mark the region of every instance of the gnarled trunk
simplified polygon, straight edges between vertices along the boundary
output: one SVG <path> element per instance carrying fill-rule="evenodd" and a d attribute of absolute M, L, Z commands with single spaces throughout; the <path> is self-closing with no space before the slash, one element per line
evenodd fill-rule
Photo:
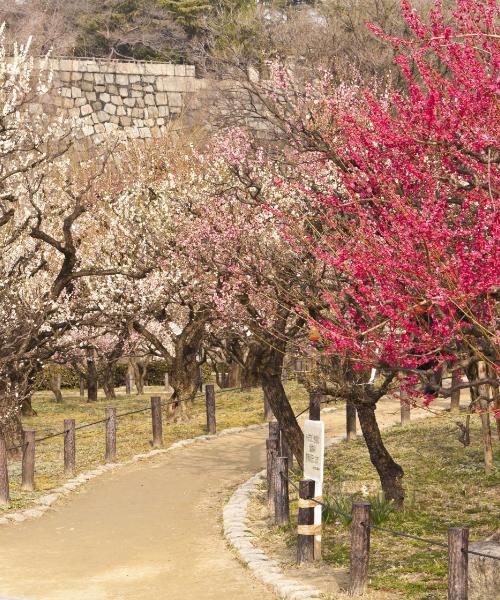
<path fill-rule="evenodd" d="M 89 350 L 87 356 L 87 402 L 92 402 L 97 401 L 98 395 L 98 374 L 95 361 L 94 352 L 91 350 Z"/>
<path fill-rule="evenodd" d="M 288 400 L 279 375 L 264 372 L 262 375 L 262 388 L 266 398 L 270 405 L 274 415 L 287 442 L 298 462 L 301 467 L 303 467 L 303 444 L 304 442 L 303 433 L 296 419 L 292 408 Z"/>
<path fill-rule="evenodd" d="M 141 395 L 144 394 L 145 380 L 147 369 L 147 363 L 143 360 L 132 358 L 131 362 L 133 370 L 134 378 L 137 394 Z"/>
<path fill-rule="evenodd" d="M 266 402 L 268 402 L 277 421 L 288 445 L 291 449 L 301 467 L 303 466 L 303 433 L 298 423 L 285 391 L 281 380 L 284 352 L 279 348 L 268 346 L 262 348 L 259 363 L 259 375 Z"/>
<path fill-rule="evenodd" d="M 61 377 L 60 373 L 49 373 L 49 384 L 50 388 L 54 395 L 55 401 L 57 403 L 63 403 L 63 398 L 61 390 Z"/>
<path fill-rule="evenodd" d="M 0 380 L 0 432 L 4 438 L 6 443 L 7 449 L 18 446 L 22 443 L 22 432 L 21 413 L 24 398 L 30 399 L 29 393 L 25 386 L 26 380 L 22 384 L 17 381 L 16 375 L 12 373 L 8 376 Z M 18 456 L 20 453 L 20 448 L 9 452 L 10 456 Z"/>
<path fill-rule="evenodd" d="M 229 388 L 239 388 L 241 385 L 241 371 L 242 371 L 241 367 L 238 363 L 234 362 L 230 362 L 228 365 L 228 377 L 227 384 Z"/>
<path fill-rule="evenodd" d="M 261 384 L 260 369 L 264 351 L 263 350 L 262 344 L 252 341 L 249 345 L 242 370 L 241 377 L 241 387 L 246 388 L 255 387 Z"/>
<path fill-rule="evenodd" d="M 23 430 L 20 415 L 20 407 L 15 405 L 10 398 L 6 398 L 0 391 L 0 434 L 4 437 L 7 449 L 21 445 L 22 441 Z M 9 451 L 9 455 L 14 456 L 20 456 L 21 450 L 19 449 Z"/>
<path fill-rule="evenodd" d="M 175 360 L 172 368 L 169 374 L 169 383 L 173 390 L 171 400 L 176 401 L 173 406 L 174 418 L 184 417 L 187 409 L 193 402 L 195 397 L 198 392 L 201 380 L 199 366 L 196 360 L 184 361 L 180 358 Z"/>
<path fill-rule="evenodd" d="M 106 399 L 110 400 L 116 398 L 114 383 L 115 369 L 115 364 L 116 360 L 111 362 L 107 362 L 104 366 L 101 373 L 102 385 Z"/>
<path fill-rule="evenodd" d="M 395 462 L 384 445 L 375 415 L 375 409 L 377 407 L 373 404 L 358 404 L 357 402 L 356 407 L 361 427 L 368 449 L 371 461 L 378 473 L 383 491 L 386 499 L 391 500 L 400 508 L 403 504 L 405 495 L 401 480 L 404 476 L 404 472 L 401 466 Z"/>

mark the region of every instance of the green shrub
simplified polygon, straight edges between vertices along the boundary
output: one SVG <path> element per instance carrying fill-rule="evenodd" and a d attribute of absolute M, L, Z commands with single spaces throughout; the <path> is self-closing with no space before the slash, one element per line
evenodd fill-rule
<path fill-rule="evenodd" d="M 325 524 L 331 524 L 337 522 L 339 522 L 345 526 L 349 526 L 351 522 L 352 499 L 343 495 L 331 497 L 325 496 L 324 498 L 322 512 L 322 519 Z"/>
<path fill-rule="evenodd" d="M 325 496 L 322 511 L 322 519 L 325 524 L 329 524 L 339 522 L 346 527 L 350 526 L 352 520 L 351 515 L 353 498 L 348 496 L 340 495 L 331 497 Z M 375 525 L 380 525 L 386 521 L 394 511 L 395 507 L 393 501 L 387 501 L 382 493 L 375 496 L 370 496 L 365 500 L 371 504 L 370 515 L 371 513 L 371 522 Z"/>

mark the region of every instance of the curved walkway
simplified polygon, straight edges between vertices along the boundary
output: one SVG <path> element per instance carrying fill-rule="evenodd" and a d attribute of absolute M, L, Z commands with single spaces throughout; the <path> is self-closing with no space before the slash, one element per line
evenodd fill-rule
<path fill-rule="evenodd" d="M 222 507 L 236 486 L 263 468 L 266 428 L 216 438 L 204 443 L 198 443 L 110 472 L 90 482 L 78 493 L 68 497 L 39 519 L 3 526 L 0 530 L 0 596 L 33 600 L 270 600 L 276 597 L 246 569 L 238 561 L 221 536 Z M 389 424 L 396 419 L 400 409 L 394 401 L 380 402 L 377 412 L 380 424 Z M 346 413 L 340 410 L 324 416 L 328 435 L 343 433 Z"/>
<path fill-rule="evenodd" d="M 79 494 L 70 496 L 40 519 L 2 527 L 0 531 L 0 596 L 38 600 L 233 600 L 269 600 L 276 598 L 239 563 L 220 535 L 220 517 L 222 506 L 233 488 L 261 468 L 264 461 L 264 439 L 266 432 L 262 429 L 226 436 L 180 449 L 154 459 L 122 468 L 91 481 Z"/>

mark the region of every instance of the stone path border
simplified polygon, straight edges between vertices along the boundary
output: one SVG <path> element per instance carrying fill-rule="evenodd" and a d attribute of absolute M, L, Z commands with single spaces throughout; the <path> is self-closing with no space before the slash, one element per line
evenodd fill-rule
<path fill-rule="evenodd" d="M 268 424 L 266 423 L 240 427 L 228 428 L 214 435 L 203 435 L 192 438 L 180 440 L 174 443 L 167 448 L 161 449 L 155 449 L 145 453 L 137 454 L 127 461 L 116 463 L 110 463 L 85 472 L 69 480 L 61 486 L 52 490 L 47 494 L 38 498 L 34 506 L 30 508 L 17 511 L 8 512 L 4 516 L 0 517 L 0 526 L 5 524 L 22 522 L 28 519 L 41 517 L 55 503 L 63 497 L 68 495 L 88 481 L 97 477 L 109 471 L 163 454 L 179 448 L 199 442 L 204 442 L 231 434 L 244 432 L 264 427 Z"/>
<path fill-rule="evenodd" d="M 264 583 L 271 586 L 279 597 L 284 600 L 315 600 L 325 597 L 325 593 L 313 587 L 286 577 L 278 563 L 269 557 L 256 546 L 256 538 L 249 530 L 247 526 L 247 508 L 251 497 L 257 487 L 266 477 L 266 471 L 262 470 L 238 487 L 223 510 L 223 526 L 225 539 L 238 551 L 240 558 L 254 573 Z M 325 443 L 325 449 L 344 440 L 346 436 L 334 436 Z M 387 429 L 400 423 L 397 419 L 380 426 L 381 430 Z M 415 417 L 415 420 L 428 417 L 429 414 Z M 320 412 L 332 412 L 336 409 L 327 409 Z"/>
<path fill-rule="evenodd" d="M 47 494 L 38 498 L 33 507 L 17 511 L 7 512 L 4 516 L 0 517 L 0 526 L 5 524 L 22 522 L 27 519 L 40 517 L 56 502 L 64 496 L 68 495 L 88 481 L 107 472 L 139 461 L 148 459 L 197 442 L 204 442 L 224 436 L 265 427 L 269 424 L 266 422 L 242 427 L 227 428 L 214 435 L 203 435 L 192 438 L 185 439 L 175 442 L 167 448 L 163 449 L 155 449 L 145 453 L 137 454 L 127 461 L 116 463 L 110 463 L 85 472 L 69 480 L 61 486 L 52 490 Z M 332 412 L 338 409 L 331 407 L 322 411 L 323 413 Z"/>

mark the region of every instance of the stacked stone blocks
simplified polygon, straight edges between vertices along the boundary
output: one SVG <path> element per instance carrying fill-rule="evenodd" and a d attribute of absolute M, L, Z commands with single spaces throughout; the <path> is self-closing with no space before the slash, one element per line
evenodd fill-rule
<path fill-rule="evenodd" d="M 64 114 L 75 119 L 81 136 L 90 139 L 97 144 L 102 142 L 105 134 L 114 133 L 132 139 L 158 137 L 164 133 L 168 121 L 178 118 L 188 98 L 202 87 L 202 80 L 196 79 L 194 66 L 157 63 L 111 61 L 95 59 L 51 59 L 48 65 L 54 76 L 53 88 L 41 104 L 33 104 L 29 109 L 34 112 L 43 111 L 56 115 Z"/>

